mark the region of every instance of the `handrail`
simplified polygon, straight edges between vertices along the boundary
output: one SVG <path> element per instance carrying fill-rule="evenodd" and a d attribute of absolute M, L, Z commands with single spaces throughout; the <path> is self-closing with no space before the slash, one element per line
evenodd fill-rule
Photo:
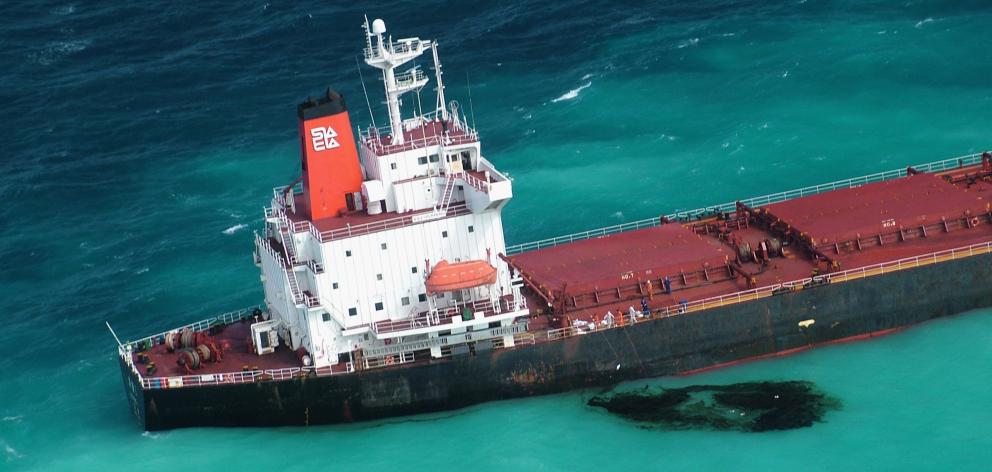
<path fill-rule="evenodd" d="M 741 202 L 750 207 L 757 207 L 843 188 L 851 188 L 871 183 L 901 178 L 907 176 L 907 170 L 903 168 L 847 179 L 741 200 Z M 660 225 L 662 218 L 655 217 L 647 219 L 599 228 L 541 240 L 507 246 L 506 255 L 513 255 L 528 251 L 547 248 L 567 243 Z M 981 163 L 981 152 L 964 156 L 911 166 L 916 170 L 924 172 L 937 172 Z M 701 216 L 722 212 L 728 212 L 736 209 L 736 201 L 718 205 L 664 215 L 666 219 L 676 221 L 685 221 Z"/>
<path fill-rule="evenodd" d="M 409 139 L 397 144 L 386 144 L 382 143 L 382 137 L 390 135 L 392 131 L 392 127 L 369 127 L 365 129 L 359 129 L 359 141 L 375 155 L 391 154 L 436 145 L 460 145 L 475 142 L 479 140 L 478 132 L 467 124 L 456 120 L 450 120 L 448 132 L 440 134 L 426 135 L 413 139 Z M 404 122 L 403 129 L 422 127 L 429 123 L 438 119 L 438 112 L 431 112 Z"/>
<path fill-rule="evenodd" d="M 408 226 L 422 222 L 414 218 L 429 213 L 419 212 L 409 215 L 405 215 L 373 222 L 325 231 L 319 231 L 309 220 L 304 220 L 292 222 L 292 231 L 296 233 L 308 231 L 312 234 L 322 243 L 334 240 L 373 233 L 386 230 Z M 447 211 L 446 216 L 455 216 L 467 214 L 471 212 L 465 203 L 452 204 Z"/>
<path fill-rule="evenodd" d="M 484 193 L 489 193 L 490 187 L 490 183 L 483 180 L 475 176 L 468 172 L 462 172 L 454 174 L 457 178 L 459 178 L 463 180 L 471 186 L 476 189 Z"/>
<path fill-rule="evenodd" d="M 483 299 L 472 301 L 471 304 L 452 307 L 448 307 L 410 317 L 397 320 L 387 320 L 371 323 L 370 328 L 374 333 L 383 334 L 450 324 L 454 318 L 461 316 L 461 312 L 467 305 L 475 313 L 481 313 L 485 316 L 491 316 L 502 312 L 502 308 L 497 301 Z M 507 300 L 507 306 L 519 306 L 512 294 Z"/>
<path fill-rule="evenodd" d="M 787 291 L 797 290 L 810 285 L 836 283 L 860 279 L 895 271 L 918 267 L 976 255 L 992 253 L 992 240 L 982 243 L 925 254 L 846 270 L 757 288 L 728 294 L 715 296 L 653 310 L 652 318 L 662 318 L 744 302 L 751 301 Z M 552 340 L 562 339 L 581 333 L 580 329 L 571 326 L 547 331 L 547 339 Z"/>
<path fill-rule="evenodd" d="M 248 383 L 270 380 L 276 381 L 287 380 L 300 375 L 310 375 L 311 371 L 317 377 L 347 374 L 355 371 L 353 362 L 347 362 L 345 371 L 334 371 L 332 365 L 318 368 L 291 367 L 276 369 L 241 371 L 210 374 L 196 374 L 177 376 L 141 378 L 139 374 L 139 380 L 143 389 L 158 389 L 192 387 L 211 385 Z"/>

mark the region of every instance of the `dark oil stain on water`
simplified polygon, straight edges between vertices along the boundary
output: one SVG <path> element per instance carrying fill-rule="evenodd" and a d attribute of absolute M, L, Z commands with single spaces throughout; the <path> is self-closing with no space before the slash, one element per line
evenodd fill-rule
<path fill-rule="evenodd" d="M 593 397 L 588 402 L 589 406 L 603 408 L 612 413 L 635 422 L 642 427 L 657 427 L 669 429 L 691 429 L 734 430 L 748 432 L 761 432 L 809 427 L 822 420 L 826 412 L 840 408 L 840 401 L 821 392 L 814 383 L 807 381 L 768 381 L 738 383 L 727 385 L 697 385 L 679 388 L 646 387 L 632 391 L 613 391 Z"/>

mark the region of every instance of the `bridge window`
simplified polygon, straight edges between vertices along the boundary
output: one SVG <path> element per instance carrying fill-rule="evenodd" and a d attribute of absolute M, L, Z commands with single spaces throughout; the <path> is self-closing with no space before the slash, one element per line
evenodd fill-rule
<path fill-rule="evenodd" d="M 448 236 L 448 232 L 446 231 L 442 231 L 442 236 L 443 238 L 447 238 Z"/>
<path fill-rule="evenodd" d="M 337 282 L 333 282 L 332 285 L 332 289 L 338 289 L 339 285 Z"/>
<path fill-rule="evenodd" d="M 421 165 L 426 165 L 427 163 L 427 158 L 426 156 L 422 156 L 418 158 L 418 164 Z"/>
<path fill-rule="evenodd" d="M 435 163 L 439 162 L 439 158 L 438 154 L 434 154 L 430 155 L 429 159 L 431 163 Z"/>
<path fill-rule="evenodd" d="M 406 306 L 410 304 L 410 298 L 408 297 L 402 297 L 401 300 L 401 304 L 404 306 Z"/>
<path fill-rule="evenodd" d="M 383 279 L 383 277 L 381 273 L 380 273 L 376 275 L 376 277 L 378 281 L 382 281 Z"/>
<path fill-rule="evenodd" d="M 348 309 L 348 315 L 351 316 L 357 316 L 358 313 L 357 308 L 356 308 L 353 307 Z"/>
<path fill-rule="evenodd" d="M 383 302 L 376 302 L 374 306 L 376 311 L 380 311 L 384 309 L 384 307 Z"/>
<path fill-rule="evenodd" d="M 426 302 L 427 298 L 425 293 L 421 293 L 420 295 L 419 293 L 418 300 L 420 302 Z"/>
<path fill-rule="evenodd" d="M 345 253 L 346 257 L 351 257 L 352 254 L 350 250 L 346 250 Z"/>
<path fill-rule="evenodd" d="M 325 313 L 322 314 L 322 320 L 325 322 L 327 322 L 331 320 L 330 314 L 325 312 Z"/>
<path fill-rule="evenodd" d="M 411 268 L 411 272 L 415 274 L 418 272 L 418 268 L 415 266 Z"/>
<path fill-rule="evenodd" d="M 467 229 L 467 230 L 469 233 L 473 233 L 474 231 L 474 227 L 473 225 L 469 225 Z"/>
<path fill-rule="evenodd" d="M 387 243 L 381 243 L 381 248 L 382 250 L 386 250 L 387 248 Z"/>

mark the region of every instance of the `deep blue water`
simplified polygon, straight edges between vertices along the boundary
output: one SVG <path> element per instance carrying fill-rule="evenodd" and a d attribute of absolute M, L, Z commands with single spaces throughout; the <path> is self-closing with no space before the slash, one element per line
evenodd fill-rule
<path fill-rule="evenodd" d="M 261 291 L 250 240 L 274 186 L 289 184 L 298 170 L 295 103 L 332 85 L 348 97 L 354 122 L 369 123 L 356 62 L 362 43 L 361 14 L 383 17 L 393 35 L 439 39 L 449 95 L 474 111 L 487 157 L 514 178 L 514 199 L 503 214 L 511 244 L 983 150 L 992 146 L 992 7 L 985 2 L 857 1 L 738 2 L 707 0 L 683 3 L 542 2 L 398 2 L 346 7 L 327 2 L 44 2 L 0 4 L 0 142 L 0 314 L 0 470 L 122 470 L 175 468 L 178 458 L 199 467 L 286 468 L 291 470 L 434 469 L 529 469 L 554 470 L 643 468 L 689 470 L 988 469 L 992 454 L 988 401 L 992 396 L 992 311 L 934 322 L 882 340 L 820 349 L 812 353 L 689 377 L 651 381 L 665 385 L 771 379 L 810 379 L 844 401 L 844 408 L 813 428 L 766 434 L 649 431 L 583 406 L 587 392 L 485 405 L 446 415 L 351 426 L 274 429 L 196 429 L 144 435 L 128 411 L 105 320 L 124 337 L 137 337 L 261 301 Z M 377 118 L 385 120 L 380 84 L 368 67 L 363 72 Z"/>

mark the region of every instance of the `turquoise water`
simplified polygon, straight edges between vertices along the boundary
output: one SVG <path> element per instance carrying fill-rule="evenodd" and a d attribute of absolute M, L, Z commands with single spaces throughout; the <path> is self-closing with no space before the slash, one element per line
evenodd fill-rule
<path fill-rule="evenodd" d="M 645 430 L 583 405 L 592 392 L 488 404 L 449 414 L 358 425 L 277 429 L 191 429 L 144 435 L 128 411 L 110 337 L 102 323 L 109 320 L 123 337 L 136 337 L 261 301 L 258 273 L 251 261 L 251 238 L 273 186 L 288 184 L 297 174 L 294 103 L 330 84 L 346 93 L 356 122 L 368 121 L 354 60 L 361 43 L 361 10 L 323 3 L 198 3 L 191 7 L 153 1 L 121 6 L 74 3 L 5 4 L 0 9 L 0 113 L 4 163 L 0 170 L 0 313 L 6 314 L 0 341 L 0 470 L 157 470 L 176 467 L 309 470 L 606 469 L 694 470 L 987 469 L 992 456 L 989 400 L 992 396 L 992 310 L 932 322 L 880 340 L 830 347 L 685 378 L 653 380 L 663 385 L 797 379 L 816 382 L 845 405 L 812 428 L 764 434 Z M 404 2 L 362 7 L 371 16 L 383 16 L 396 36 L 438 37 L 450 95 L 474 110 L 487 156 L 513 177 L 515 198 L 503 215 L 511 244 L 978 151 L 991 146 L 992 9 L 980 2 L 725 2 L 708 0 L 684 4 L 488 2 L 470 6 Z M 378 119 L 384 119 L 378 83 L 369 69 L 364 70 Z M 466 74 L 472 82 L 472 104 L 467 102 Z"/>

